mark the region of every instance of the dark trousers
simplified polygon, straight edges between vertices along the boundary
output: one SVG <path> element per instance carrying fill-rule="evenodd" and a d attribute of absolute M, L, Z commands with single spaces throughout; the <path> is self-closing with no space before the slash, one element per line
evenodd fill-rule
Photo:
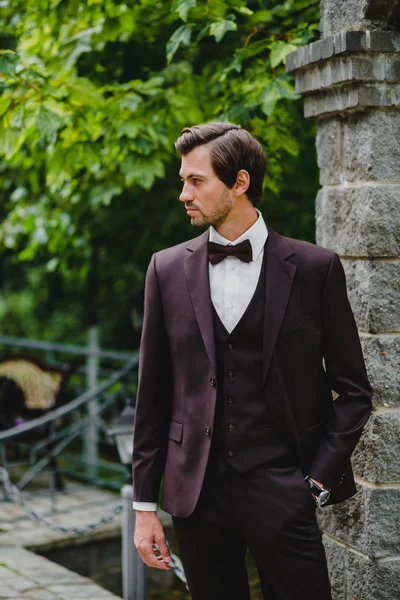
<path fill-rule="evenodd" d="M 312 597 L 321 600 L 331 600 L 331 596 L 325 554 L 315 514 L 315 502 L 305 483 L 299 466 L 269 466 L 256 468 L 242 475 L 230 470 L 222 473 L 215 469 L 208 469 L 199 501 L 193 514 L 187 518 L 173 518 L 175 533 L 192 600 L 249 600 L 250 596 L 245 561 L 246 549 L 250 550 L 256 562 L 263 594 L 265 600 L 307 600 Z"/>

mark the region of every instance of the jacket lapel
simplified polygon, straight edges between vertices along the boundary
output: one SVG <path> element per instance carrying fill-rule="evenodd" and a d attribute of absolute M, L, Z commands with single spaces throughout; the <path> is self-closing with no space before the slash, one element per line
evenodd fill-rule
<path fill-rule="evenodd" d="M 193 307 L 203 341 L 208 357 L 215 372 L 216 370 L 216 363 L 212 307 L 208 271 L 208 267 L 207 244 L 209 236 L 208 230 L 190 242 L 186 249 L 190 252 L 184 260 L 184 270 L 190 296 Z"/>
<path fill-rule="evenodd" d="M 264 351 L 263 372 L 264 386 L 266 382 L 276 341 L 286 310 L 292 288 L 294 278 L 297 268 L 294 264 L 287 262 L 288 258 L 293 255 L 293 251 L 288 241 L 268 227 L 268 237 L 266 247 L 266 259 L 265 263 L 266 273 L 264 326 Z M 299 459 L 299 463 L 302 464 L 302 450 L 292 411 L 285 392 L 285 387 L 281 379 L 279 369 L 274 374 L 276 390 L 268 388 L 267 400 L 269 404 L 270 412 L 277 431 Z"/>
<path fill-rule="evenodd" d="M 266 254 L 265 267 L 266 271 L 265 276 L 265 302 L 264 325 L 263 352 L 264 356 L 263 365 L 263 380 L 265 385 L 275 344 L 286 310 L 293 282 L 297 267 L 286 260 L 289 256 L 293 255 L 293 251 L 288 241 L 272 229 L 268 228 L 268 237 L 265 250 Z"/>

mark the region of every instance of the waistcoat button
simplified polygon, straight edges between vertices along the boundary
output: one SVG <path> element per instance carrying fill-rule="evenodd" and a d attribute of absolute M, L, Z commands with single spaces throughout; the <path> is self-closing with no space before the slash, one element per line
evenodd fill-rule
<path fill-rule="evenodd" d="M 229 423 L 228 428 L 229 431 L 232 432 L 236 429 L 236 425 L 232 423 Z"/>
<path fill-rule="evenodd" d="M 228 343 L 228 348 L 231 352 L 234 348 L 234 344 L 232 343 Z"/>
<path fill-rule="evenodd" d="M 228 457 L 229 458 L 233 458 L 234 454 L 232 451 L 228 451 L 227 455 Z"/>
<path fill-rule="evenodd" d="M 235 403 L 235 401 L 233 397 L 229 397 L 228 400 L 228 404 L 229 406 L 233 406 Z"/>
<path fill-rule="evenodd" d="M 234 371 L 230 369 L 229 371 L 228 369 L 228 376 L 231 380 L 232 379 L 235 377 L 235 373 Z"/>

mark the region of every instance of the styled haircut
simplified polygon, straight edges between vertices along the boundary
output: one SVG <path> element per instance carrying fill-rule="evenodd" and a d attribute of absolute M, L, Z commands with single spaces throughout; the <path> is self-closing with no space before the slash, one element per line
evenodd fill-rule
<path fill-rule="evenodd" d="M 250 184 L 246 194 L 250 201 L 256 206 L 260 204 L 262 197 L 262 185 L 266 169 L 266 155 L 260 143 L 249 133 L 239 125 L 228 122 L 212 122 L 183 128 L 180 135 L 175 144 L 175 148 L 181 156 L 185 156 L 198 146 L 205 145 L 210 149 L 212 167 L 218 178 L 230 189 L 235 185 L 238 173 L 242 168 L 250 174 Z"/>

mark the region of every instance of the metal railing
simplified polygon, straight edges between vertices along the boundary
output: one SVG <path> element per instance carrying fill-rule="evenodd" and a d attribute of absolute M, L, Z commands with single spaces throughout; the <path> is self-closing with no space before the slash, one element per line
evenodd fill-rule
<path fill-rule="evenodd" d="M 100 368 L 99 364 L 87 362 L 86 367 L 75 370 L 76 375 L 86 377 L 86 382 L 92 381 L 92 386 L 69 402 L 50 411 L 43 415 L 0 432 L 0 450 L 1 454 L 0 479 L 5 499 L 19 504 L 30 517 L 53 530 L 66 534 L 81 535 L 103 526 L 118 516 L 122 515 L 122 568 L 124 596 L 125 600 L 144 600 L 147 596 L 147 572 L 133 544 L 133 533 L 135 525 L 135 514 L 132 507 L 133 495 L 132 485 L 124 485 L 121 490 L 122 496 L 121 501 L 109 508 L 96 520 L 78 527 L 67 523 L 61 523 L 38 512 L 33 505 L 26 501 L 20 491 L 26 486 L 48 466 L 50 466 L 50 493 L 53 511 L 56 512 L 57 483 L 58 469 L 57 459 L 63 459 L 62 473 L 68 473 L 77 479 L 121 489 L 125 468 L 117 462 L 99 460 L 95 451 L 96 464 L 86 465 L 91 473 L 85 475 L 80 469 L 87 459 L 89 454 L 65 454 L 65 450 L 79 436 L 85 437 L 85 432 L 95 422 L 95 428 L 107 436 L 107 423 L 102 417 L 111 408 L 116 408 L 121 395 L 129 395 L 135 392 L 136 372 L 138 353 L 124 353 L 89 347 L 75 346 L 0 336 L 0 346 L 19 348 L 52 353 L 52 361 L 54 365 L 54 353 L 68 353 L 93 359 L 124 360 L 125 364 L 117 370 Z M 19 440 L 19 446 L 29 451 L 29 467 L 15 484 L 11 481 L 8 471 L 8 446 L 14 446 Z M 179 557 L 172 553 L 171 568 L 177 577 L 186 584 L 185 574 Z M 106 468 L 123 476 L 113 485 L 103 480 L 98 474 L 100 468 Z M 22 441 L 27 434 L 44 429 L 48 431 L 35 442 L 25 445 Z M 104 381 L 93 386 L 93 379 L 105 377 Z M 95 411 L 87 410 L 92 402 L 96 402 Z"/>
<path fill-rule="evenodd" d="M 103 350 L 96 346 L 86 347 L 23 339 L 0 335 L 0 347 L 10 352 L 10 358 L 17 351 L 30 352 L 36 359 L 38 353 L 45 353 L 46 362 L 55 365 L 55 355 L 61 356 L 63 366 L 67 355 L 86 357 L 86 364 L 74 369 L 73 374 L 68 382 L 69 392 L 77 396 L 74 399 L 38 417 L 15 425 L 4 431 L 0 431 L 0 461 L 5 468 L 29 465 L 28 469 L 19 478 L 16 485 L 21 490 L 46 468 L 50 467 L 50 490 L 54 506 L 57 487 L 62 487 L 60 472 L 71 475 L 77 480 L 102 485 L 115 489 L 120 489 L 124 478 L 124 469 L 119 462 L 105 459 L 99 455 L 99 445 L 103 447 L 102 455 L 113 453 L 113 445 L 106 435 L 109 422 L 122 410 L 124 396 L 134 395 L 136 390 L 136 368 L 138 360 L 138 353 L 119 352 L 112 350 Z M 114 361 L 125 362 L 123 366 L 116 369 Z M 100 359 L 108 364 L 107 369 L 100 365 Z M 21 456 L 26 460 L 20 461 L 14 459 Z"/>

